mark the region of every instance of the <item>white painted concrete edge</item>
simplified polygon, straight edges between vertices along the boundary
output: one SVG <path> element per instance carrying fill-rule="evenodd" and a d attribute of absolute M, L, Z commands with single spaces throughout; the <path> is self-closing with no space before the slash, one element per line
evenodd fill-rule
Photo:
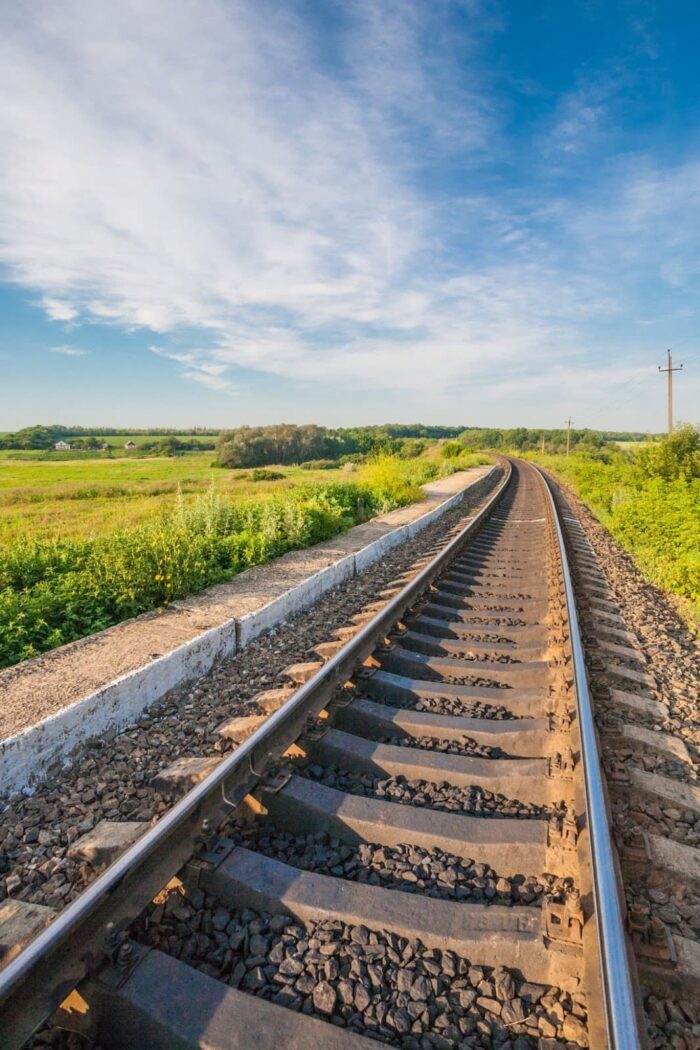
<path fill-rule="evenodd" d="M 231 656 L 260 634 L 283 622 L 289 616 L 312 606 L 323 594 L 361 572 L 391 549 L 407 541 L 459 503 L 470 488 L 492 476 L 494 468 L 408 525 L 399 526 L 361 549 L 324 568 L 254 612 L 242 617 L 226 621 L 143 666 L 120 677 L 66 708 L 16 735 L 0 742 L 0 796 L 20 792 L 30 793 L 34 785 L 55 764 L 69 765 L 75 749 L 89 739 L 108 732 L 118 732 L 133 722 L 153 703 L 175 688 L 203 676 L 220 660 Z"/>
<path fill-rule="evenodd" d="M 26 790 L 51 767 L 58 763 L 65 765 L 70 764 L 70 755 L 77 746 L 108 731 L 119 731 L 135 721 L 150 705 L 183 682 L 200 678 L 210 670 L 218 660 L 231 656 L 236 652 L 235 620 L 230 620 L 208 630 L 149 663 L 116 679 L 80 700 L 16 735 L 0 742 L 0 795 Z"/>
<path fill-rule="evenodd" d="M 334 587 L 356 575 L 355 554 L 350 554 L 314 573 L 306 579 L 288 590 L 257 610 L 238 618 L 236 622 L 237 648 L 243 648 L 258 635 L 281 623 L 289 616 L 312 606 L 321 596 Z"/>

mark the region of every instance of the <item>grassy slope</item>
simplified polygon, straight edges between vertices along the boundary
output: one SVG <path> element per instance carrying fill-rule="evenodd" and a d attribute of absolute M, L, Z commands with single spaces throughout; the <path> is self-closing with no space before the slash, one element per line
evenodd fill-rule
<path fill-rule="evenodd" d="M 614 455 L 610 463 L 599 462 L 585 454 L 578 453 L 567 458 L 561 455 L 530 456 L 570 486 L 620 544 L 630 553 L 641 570 L 653 583 L 677 596 L 686 617 L 695 627 L 700 626 L 700 479 L 644 477 L 629 458 Z"/>

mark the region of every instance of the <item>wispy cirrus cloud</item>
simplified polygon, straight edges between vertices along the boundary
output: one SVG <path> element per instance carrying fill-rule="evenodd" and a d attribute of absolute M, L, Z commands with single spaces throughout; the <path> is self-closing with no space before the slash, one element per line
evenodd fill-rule
<path fill-rule="evenodd" d="M 150 351 L 158 356 L 177 362 L 182 368 L 183 377 L 215 390 L 231 392 L 234 388 L 231 380 L 226 378 L 227 364 L 207 359 L 207 355 L 196 351 L 180 352 L 171 351 L 155 346 L 149 346 Z"/>
<path fill-rule="evenodd" d="M 478 383 L 496 390 L 506 371 L 531 377 L 532 389 L 550 395 L 543 367 L 557 353 L 589 384 L 591 362 L 585 356 L 591 325 L 623 316 L 651 274 L 670 287 L 688 280 L 688 262 L 698 254 L 673 227 L 682 196 L 690 200 L 688 231 L 700 214 L 693 173 L 659 169 L 643 178 L 637 162 L 608 169 L 574 191 L 527 185 L 528 157 L 508 153 L 504 110 L 479 47 L 488 12 L 477 3 L 362 0 L 333 7 L 333 27 L 310 22 L 293 3 L 239 0 L 81 2 L 38 3 L 12 11 L 0 41 L 0 258 L 12 280 L 38 294 L 47 316 L 62 324 L 96 321 L 155 333 L 154 353 L 173 362 L 185 379 L 225 393 L 238 389 L 237 370 L 244 369 L 294 379 L 438 392 Z M 562 96 L 537 144 L 577 163 L 606 120 L 607 88 L 593 85 Z M 619 276 L 620 243 L 643 238 L 653 227 L 655 244 L 626 254 L 627 273 Z M 491 168 L 498 159 L 519 172 L 510 184 Z"/>
<path fill-rule="evenodd" d="M 454 66 L 443 54 L 443 86 L 436 82 L 437 57 L 425 59 L 426 8 L 419 4 L 358 5 L 338 32 L 337 45 L 348 75 L 331 76 L 315 61 L 313 40 L 289 9 L 214 0 L 181 5 L 174 16 L 170 5 L 154 2 L 146 10 L 128 1 L 118 5 L 69 3 L 60 9 L 40 3 L 31 17 L 15 19 L 2 48 L 3 68 L 15 102 L 0 107 L 0 125 L 11 145 L 4 153 L 1 254 L 15 280 L 44 292 L 43 306 L 54 320 L 95 319 L 169 334 L 185 326 L 201 331 L 203 349 L 190 351 L 184 375 L 223 389 L 222 368 L 239 364 L 287 375 L 348 371 L 341 358 L 358 341 L 377 354 L 379 342 L 418 338 L 401 312 L 407 301 L 429 309 L 435 294 L 418 261 L 431 242 L 430 208 L 408 178 L 416 159 L 403 146 L 396 119 L 417 120 L 438 139 L 456 138 L 459 124 L 463 150 L 482 146 L 489 117 L 470 87 L 448 77 Z M 470 102 L 471 116 L 457 106 L 449 123 L 439 102 L 446 93 Z"/>
<path fill-rule="evenodd" d="M 171 332 L 184 324 L 199 329 L 235 356 L 237 341 L 263 325 L 283 326 L 301 333 L 361 315 L 371 321 L 381 314 L 380 300 L 404 269 L 421 236 L 423 205 L 381 157 L 381 148 L 368 135 L 368 120 L 381 137 L 381 114 L 347 88 L 316 69 L 301 27 L 289 13 L 271 21 L 261 8 L 212 0 L 173 7 L 156 1 L 146 8 L 127 1 L 118 5 L 69 3 L 60 9 L 45 2 L 12 22 L 1 49 L 5 101 L 0 106 L 0 126 L 7 137 L 3 154 L 0 253 L 15 281 L 44 291 L 43 307 L 56 320 L 95 319 Z"/>
<path fill-rule="evenodd" d="M 71 357 L 79 357 L 86 356 L 88 352 L 86 350 L 67 345 L 61 345 L 48 348 L 50 353 L 58 354 Z"/>

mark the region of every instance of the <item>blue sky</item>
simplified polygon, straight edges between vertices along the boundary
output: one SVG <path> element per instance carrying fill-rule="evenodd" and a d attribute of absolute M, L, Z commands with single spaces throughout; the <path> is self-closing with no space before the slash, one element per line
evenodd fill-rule
<path fill-rule="evenodd" d="M 655 372 L 669 345 L 686 368 L 676 383 L 677 418 L 695 419 L 700 398 L 700 124 L 698 63 L 700 16 L 694 3 L 442 0 L 66 0 L 4 6 L 0 15 L 0 431 L 40 421 L 108 425 L 233 425 L 284 420 L 344 424 L 390 420 L 503 425 L 559 426 L 570 413 L 579 426 L 662 430 L 665 424 L 664 380 Z"/>

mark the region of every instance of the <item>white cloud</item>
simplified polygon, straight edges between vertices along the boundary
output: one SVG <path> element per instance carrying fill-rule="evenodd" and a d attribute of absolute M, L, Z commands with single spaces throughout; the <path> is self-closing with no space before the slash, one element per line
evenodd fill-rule
<path fill-rule="evenodd" d="M 0 258 L 14 281 L 38 293 L 47 316 L 58 322 L 94 321 L 157 332 L 157 354 L 173 361 L 185 379 L 222 391 L 238 390 L 236 370 L 242 368 L 307 381 L 341 381 L 347 388 L 379 385 L 429 393 L 459 390 L 467 383 L 501 384 L 506 373 L 538 375 L 553 354 L 569 355 L 574 370 L 583 368 L 587 324 L 621 315 L 628 292 L 615 281 L 625 231 L 645 226 L 650 208 L 659 207 L 659 185 L 613 181 L 604 194 L 594 185 L 591 204 L 528 195 L 520 186 L 487 192 L 474 171 L 486 154 L 504 150 L 498 114 L 474 46 L 445 32 L 444 3 L 396 0 L 338 5 L 334 61 L 329 61 L 312 26 L 272 0 L 148 0 L 38 2 L 6 10 L 0 43 Z M 599 120 L 596 93 L 563 100 L 552 139 L 561 151 Z M 420 188 L 422 165 L 459 157 L 447 203 L 439 204 Z M 664 271 L 669 282 L 677 281 L 688 258 L 689 223 Z M 678 209 L 687 180 L 674 191 L 664 186 L 668 217 Z M 605 236 L 606 209 L 614 216 L 615 238 Z"/>
<path fill-rule="evenodd" d="M 592 76 L 591 70 L 586 70 L 586 75 L 577 79 L 576 86 L 556 99 L 550 123 L 539 143 L 548 161 L 564 160 L 556 154 L 569 154 L 569 162 L 581 165 L 581 155 L 589 154 L 597 155 L 602 139 L 613 123 L 617 100 L 626 82 L 624 74 L 619 71 L 598 72 Z"/>
<path fill-rule="evenodd" d="M 77 309 L 62 301 L 45 296 L 41 299 L 39 304 L 52 320 L 66 322 L 71 321 L 78 317 L 78 313 Z"/>
<path fill-rule="evenodd" d="M 240 330 L 253 330 L 269 314 L 298 332 L 359 317 L 376 318 L 393 279 L 401 274 L 421 235 L 422 206 L 380 156 L 380 144 L 369 141 L 367 101 L 314 70 L 303 35 L 290 17 L 276 20 L 240 3 L 186 3 L 178 7 L 156 0 L 148 4 L 40 4 L 9 20 L 1 52 L 0 128 L 3 136 L 0 255 L 16 280 L 44 292 L 43 305 L 51 319 L 72 320 L 79 315 L 166 333 L 184 325 L 207 330 L 213 343 L 235 341 Z M 381 135 L 379 114 L 373 128 Z"/>
<path fill-rule="evenodd" d="M 552 130 L 549 143 L 551 149 L 559 149 L 565 152 L 574 153 L 587 148 L 591 137 L 598 127 L 601 115 L 600 107 L 590 105 L 577 98 L 571 98 L 568 102 L 557 123 Z"/>
<path fill-rule="evenodd" d="M 654 306 L 657 311 L 664 284 L 672 291 L 682 289 L 684 293 L 683 307 L 693 307 L 697 297 L 700 274 L 700 257 L 696 232 L 700 223 L 700 161 L 693 158 L 670 167 L 662 167 L 647 156 L 632 156 L 619 163 L 609 181 L 604 195 L 593 192 L 561 213 L 562 221 L 583 253 L 582 258 L 589 269 L 610 270 L 620 291 L 645 279 L 655 285 Z M 640 305 L 642 313 L 646 304 L 643 296 Z M 672 313 L 676 314 L 679 305 L 675 303 Z"/>
<path fill-rule="evenodd" d="M 87 351 L 68 345 L 61 345 L 49 348 L 49 352 L 66 356 L 75 357 L 87 356 Z"/>
<path fill-rule="evenodd" d="M 159 347 L 151 346 L 150 351 L 157 355 L 174 361 L 182 366 L 182 374 L 184 378 L 209 387 L 213 390 L 231 392 L 234 388 L 233 383 L 224 376 L 228 366 L 224 363 L 217 363 L 207 359 L 207 355 L 196 351 L 182 352 L 169 351 Z"/>
<path fill-rule="evenodd" d="M 0 130 L 5 140 L 0 254 L 17 281 L 43 290 L 43 308 L 55 320 L 90 319 L 147 328 L 164 335 L 185 327 L 201 333 L 184 369 L 186 377 L 225 389 L 225 368 L 239 365 L 289 376 L 339 375 L 362 379 L 364 371 L 389 380 L 392 363 L 403 355 L 414 362 L 401 381 L 416 386 L 436 372 L 424 357 L 442 321 L 440 282 L 420 275 L 432 252 L 429 207 L 410 186 L 407 173 L 416 161 L 401 143 L 400 122 L 413 121 L 449 149 L 481 148 L 491 118 L 443 48 L 431 66 L 424 47 L 429 11 L 420 4 L 357 4 L 338 40 L 348 77 L 332 78 L 315 64 L 308 30 L 278 8 L 215 0 L 173 6 L 164 2 L 85 5 L 75 0 L 58 8 L 46 2 L 11 20 L 2 49 L 4 90 L 0 95 Z"/>

